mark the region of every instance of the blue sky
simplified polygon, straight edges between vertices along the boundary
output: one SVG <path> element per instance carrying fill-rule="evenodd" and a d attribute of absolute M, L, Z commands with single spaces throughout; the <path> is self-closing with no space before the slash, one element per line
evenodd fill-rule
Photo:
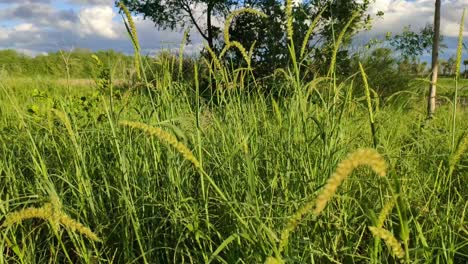
<path fill-rule="evenodd" d="M 114 6 L 114 0 L 0 0 L 0 49 L 12 48 L 30 55 L 40 54 L 61 49 L 70 49 L 76 47 L 98 50 L 112 48 L 116 50 L 128 53 L 132 53 L 132 46 L 128 39 L 118 11 Z M 432 23 L 434 0 L 376 0 L 368 12 L 374 16 L 379 10 L 385 13 L 383 19 L 375 19 L 372 30 L 360 34 L 357 38 L 357 43 L 364 42 L 370 38 L 382 36 L 389 32 L 398 33 L 407 25 L 411 24 L 413 29 L 421 28 L 428 23 Z M 163 48 L 177 49 L 182 38 L 181 31 L 172 32 L 168 31 L 158 31 L 151 21 L 146 21 L 138 17 L 136 23 L 140 38 L 143 53 L 154 53 Z M 468 0 L 443 0 L 441 26 L 442 32 L 446 37 L 447 51 L 441 56 L 448 57 L 454 53 L 462 9 L 468 5 Z M 192 37 L 192 43 L 187 48 L 188 52 L 195 52 L 200 49 L 201 39 L 193 30 Z M 468 37 L 468 30 L 464 33 Z"/>

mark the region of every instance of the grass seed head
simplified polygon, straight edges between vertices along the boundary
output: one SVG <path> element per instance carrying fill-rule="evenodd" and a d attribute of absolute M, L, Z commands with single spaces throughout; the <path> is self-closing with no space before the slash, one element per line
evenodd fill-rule
<path fill-rule="evenodd" d="M 463 9 L 462 17 L 461 19 L 459 31 L 457 48 L 456 59 L 456 63 L 455 65 L 456 69 L 455 71 L 457 81 L 460 75 L 460 69 L 462 61 L 463 40 L 464 25 L 465 15 L 465 9 Z"/>
<path fill-rule="evenodd" d="M 388 216 L 391 212 L 394 207 L 396 202 L 396 198 L 392 197 L 391 199 L 386 202 L 380 213 L 378 218 L 376 227 L 381 228 L 382 228 Z"/>
<path fill-rule="evenodd" d="M 288 243 L 289 236 L 297 227 L 304 216 L 312 211 L 315 216 L 318 216 L 325 207 L 327 203 L 332 197 L 345 178 L 350 175 L 353 170 L 360 166 L 365 165 L 369 166 L 380 176 L 385 176 L 386 174 L 387 166 L 385 161 L 377 151 L 373 149 L 360 149 L 352 153 L 343 161 L 339 164 L 334 174 L 330 178 L 315 202 L 315 209 L 314 206 L 314 201 L 307 203 L 292 216 L 283 231 L 282 230 L 279 246 L 279 253 L 283 252 Z"/>
<path fill-rule="evenodd" d="M 61 204 L 57 197 L 52 197 L 52 202 L 44 204 L 41 208 L 28 208 L 20 210 L 21 211 L 11 213 L 7 215 L 5 220 L 1 227 L 3 228 L 7 228 L 20 223 L 28 219 L 38 218 L 49 222 L 52 228 L 56 231 L 58 231 L 60 227 L 60 224 L 73 232 L 77 232 L 82 234 L 86 236 L 90 239 L 94 241 L 101 241 L 96 234 L 92 232 L 89 228 L 74 220 L 65 214 L 61 209 Z"/>
<path fill-rule="evenodd" d="M 405 253 L 403 249 L 398 241 L 391 232 L 385 229 L 377 227 L 369 226 L 368 228 L 374 236 L 379 238 L 383 240 L 391 251 L 397 258 L 402 259 L 405 257 Z"/>
<path fill-rule="evenodd" d="M 101 241 L 97 235 L 90 229 L 82 224 L 76 221 L 67 215 L 63 213 L 61 213 L 60 218 L 60 223 L 65 227 L 71 231 L 80 233 L 87 237 L 91 240 L 98 242 L 100 242 Z"/>
<path fill-rule="evenodd" d="M 3 229 L 4 228 L 10 227 L 16 224 L 18 224 L 28 219 L 37 218 L 41 219 L 46 220 L 52 219 L 53 212 L 52 211 L 52 207 L 49 205 L 51 204 L 47 204 L 40 208 L 26 208 L 21 210 L 17 212 L 13 212 L 7 215 L 2 225 Z"/>
<path fill-rule="evenodd" d="M 468 135 L 465 135 L 461 141 L 460 142 L 456 150 L 451 156 L 449 160 L 449 169 L 451 173 L 454 169 L 456 165 L 460 160 L 462 156 L 466 151 L 468 148 Z"/>
<path fill-rule="evenodd" d="M 178 141 L 176 137 L 163 130 L 159 128 L 150 126 L 143 123 L 138 122 L 124 121 L 120 121 L 120 125 L 129 127 L 140 130 L 151 136 L 155 136 L 161 141 L 171 146 L 182 155 L 185 159 L 193 164 L 197 169 L 201 169 L 201 165 L 194 155 L 191 150 L 182 143 Z"/>
<path fill-rule="evenodd" d="M 267 258 L 265 262 L 265 264 L 284 264 L 285 262 L 285 261 L 279 258 L 271 257 L 271 256 Z"/>
<path fill-rule="evenodd" d="M 349 155 L 347 159 L 343 160 L 338 166 L 335 172 L 329 179 L 326 184 L 317 198 L 315 208 L 313 212 L 314 215 L 317 216 L 322 212 L 328 202 L 333 196 L 338 188 L 341 184 L 351 173 L 355 169 L 360 166 L 364 165 L 369 166 L 380 176 L 385 176 L 386 172 L 387 166 L 385 161 L 379 153 L 373 149 L 361 149 Z"/>
<path fill-rule="evenodd" d="M 293 18 L 292 13 L 293 7 L 292 0 L 286 0 L 286 7 L 287 25 L 287 35 L 289 40 L 292 41 L 293 39 L 294 32 L 293 25 Z"/>

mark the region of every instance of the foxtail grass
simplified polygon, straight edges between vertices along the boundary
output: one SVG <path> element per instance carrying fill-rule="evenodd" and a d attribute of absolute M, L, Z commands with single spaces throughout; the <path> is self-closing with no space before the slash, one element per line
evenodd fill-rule
<path fill-rule="evenodd" d="M 377 142 L 377 137 L 376 132 L 375 121 L 373 111 L 372 102 L 370 92 L 370 88 L 368 82 L 367 74 L 365 72 L 364 68 L 360 62 L 359 61 L 359 66 L 362 77 L 365 90 L 365 94 L 366 98 L 370 125 L 372 138 L 373 140 L 373 147 L 376 148 L 378 143 Z"/>
<path fill-rule="evenodd" d="M 44 204 L 41 208 L 36 208 L 32 207 L 23 209 L 16 212 L 9 213 L 6 217 L 1 227 L 4 228 L 8 228 L 20 223 L 26 220 L 35 218 L 44 220 L 49 222 L 53 230 L 58 231 L 61 225 L 65 228 L 73 232 L 79 233 L 87 237 L 91 240 L 98 242 L 102 240 L 89 228 L 85 226 L 77 221 L 73 219 L 63 212 L 60 202 L 58 199 L 51 198 L 51 202 Z"/>
<path fill-rule="evenodd" d="M 178 76 L 179 80 L 181 80 L 183 76 L 183 61 L 184 55 L 183 57 L 185 47 L 188 40 L 188 38 L 189 30 L 185 30 L 184 33 L 182 41 L 180 45 L 179 52 L 179 59 L 178 72 Z"/>
<path fill-rule="evenodd" d="M 293 215 L 284 229 L 281 233 L 281 236 L 278 249 L 279 255 L 283 252 L 288 243 L 290 234 L 295 230 L 305 215 L 312 213 L 316 217 L 322 212 L 335 193 L 337 189 L 341 184 L 351 173 L 356 168 L 363 165 L 371 167 L 372 170 L 382 177 L 386 175 L 387 166 L 385 161 L 377 151 L 373 149 L 359 149 L 351 154 L 338 165 L 333 175 L 329 179 L 315 201 L 312 201 L 306 204 Z M 280 261 L 281 257 L 276 256 Z"/>
<path fill-rule="evenodd" d="M 286 0 L 286 6 L 285 6 L 287 21 L 287 35 L 288 39 L 292 44 L 294 34 L 293 21 L 293 14 L 292 16 L 293 7 L 292 0 Z"/>
<path fill-rule="evenodd" d="M 178 152 L 182 155 L 185 159 L 193 164 L 196 169 L 201 169 L 201 164 L 194 155 L 191 150 L 182 143 L 174 136 L 163 130 L 157 127 L 150 126 L 139 122 L 125 121 L 120 121 L 119 123 L 120 125 L 140 130 L 151 136 L 156 136 L 158 139 L 174 148 Z"/>
<path fill-rule="evenodd" d="M 334 48 L 332 56 L 328 73 L 329 78 L 335 71 L 337 55 L 345 36 L 347 32 L 353 21 L 359 17 L 361 12 L 357 11 L 355 12 L 354 12 L 352 16 L 342 30 L 338 36 L 337 40 L 334 44 Z"/>
<path fill-rule="evenodd" d="M 460 160 L 463 154 L 467 151 L 468 147 L 468 135 L 464 135 L 462 139 L 460 141 L 457 148 L 456 149 L 449 159 L 449 171 L 448 175 L 451 176 L 456 166 Z"/>
<path fill-rule="evenodd" d="M 118 4 L 121 10 L 124 12 L 125 16 L 123 19 L 127 32 L 129 35 L 133 45 L 134 49 L 134 63 L 136 75 L 138 80 L 140 80 L 142 76 L 141 75 L 141 63 L 140 46 L 138 37 L 136 27 L 130 12 L 121 0 Z"/>
<path fill-rule="evenodd" d="M 335 172 L 329 179 L 319 195 L 318 195 L 315 208 L 312 213 L 317 216 L 322 212 L 328 202 L 333 196 L 338 188 L 341 184 L 351 173 L 355 169 L 360 166 L 365 165 L 371 167 L 372 170 L 380 176 L 382 177 L 386 176 L 387 165 L 384 159 L 378 152 L 373 149 L 361 149 L 351 154 L 343 161 L 339 164 Z"/>
<path fill-rule="evenodd" d="M 308 47 L 309 43 L 310 36 L 311 36 L 318 23 L 321 18 L 323 13 L 327 8 L 323 8 L 321 12 L 316 16 L 310 25 L 305 35 L 301 48 L 300 54 L 300 58 L 303 59 L 305 54 L 306 48 Z"/>
<path fill-rule="evenodd" d="M 379 238 L 383 240 L 394 256 L 395 256 L 399 259 L 404 259 L 405 257 L 405 253 L 401 245 L 391 232 L 383 228 L 382 228 L 370 226 L 368 228 L 374 236 Z"/>
<path fill-rule="evenodd" d="M 460 69 L 462 61 L 463 39 L 464 29 L 465 13 L 465 9 L 463 9 L 462 17 L 461 19 L 459 31 L 457 48 L 455 70 L 455 88 L 453 104 L 452 125 L 452 151 L 454 151 L 455 147 L 456 122 L 458 98 L 458 85 L 460 77 Z"/>
<path fill-rule="evenodd" d="M 387 218 L 390 214 L 392 211 L 394 207 L 396 202 L 396 198 L 394 197 L 392 197 L 386 202 L 379 215 L 377 220 L 376 227 L 378 228 L 382 228 Z"/>
<path fill-rule="evenodd" d="M 227 51 L 232 47 L 237 48 L 248 65 L 249 69 L 251 62 L 250 56 L 252 55 L 252 50 L 255 45 L 252 45 L 248 53 L 246 49 L 240 42 L 236 41 L 231 41 L 230 38 L 229 29 L 234 17 L 244 13 L 248 13 L 256 15 L 262 18 L 266 18 L 268 16 L 262 12 L 252 8 L 244 8 L 242 9 L 236 10 L 230 13 L 230 14 L 226 19 L 223 32 L 224 38 L 225 46 L 221 52 L 219 57 L 222 58 Z"/>
<path fill-rule="evenodd" d="M 201 164 L 189 148 L 182 143 L 177 140 L 177 138 L 170 134 L 159 128 L 150 126 L 139 122 L 124 121 L 119 122 L 120 125 L 140 130 L 151 136 L 157 137 L 158 139 L 174 148 L 178 152 L 197 169 L 202 177 L 206 178 L 217 194 L 225 201 L 229 201 L 230 199 L 222 190 L 211 177 L 204 170 Z M 246 227 L 248 226 L 247 222 L 243 218 L 230 202 L 228 207 L 230 207 L 240 223 Z M 203 190 L 206 187 L 202 186 Z"/>

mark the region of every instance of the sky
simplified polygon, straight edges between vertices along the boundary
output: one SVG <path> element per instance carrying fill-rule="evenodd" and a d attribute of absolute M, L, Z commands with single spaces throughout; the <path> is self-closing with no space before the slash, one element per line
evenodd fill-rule
<path fill-rule="evenodd" d="M 114 6 L 114 0 L 0 0 L 0 49 L 13 49 L 32 56 L 62 49 L 67 50 L 75 48 L 87 48 L 93 50 L 111 49 L 127 53 L 132 53 L 132 46 L 122 22 L 122 18 Z M 384 36 L 387 32 L 398 33 L 407 25 L 412 25 L 412 29 L 416 30 L 433 21 L 434 0 L 376 0 L 369 10 L 370 15 L 374 15 L 379 11 L 383 11 L 385 15 L 381 18 L 375 18 L 372 29 L 357 36 L 357 42 L 364 42 L 373 37 Z M 160 31 L 155 28 L 155 24 L 136 15 L 135 20 L 143 54 L 153 54 L 162 49 L 178 49 L 183 37 L 183 31 Z M 463 8 L 468 6 L 468 0 L 442 0 L 441 31 L 446 36 L 445 41 L 448 47 L 442 56 L 448 57 L 455 54 L 456 40 Z M 192 42 L 186 48 L 187 53 L 194 53 L 201 49 L 202 38 L 193 31 L 191 35 Z M 468 38 L 468 25 L 466 25 L 464 35 Z"/>

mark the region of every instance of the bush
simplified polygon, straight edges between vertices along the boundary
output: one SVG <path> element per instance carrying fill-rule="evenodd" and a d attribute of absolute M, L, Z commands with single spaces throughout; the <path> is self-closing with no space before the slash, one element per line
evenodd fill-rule
<path fill-rule="evenodd" d="M 358 69 L 358 62 L 362 63 L 368 76 L 369 85 L 379 96 L 384 98 L 400 91 L 406 90 L 410 87 L 411 75 L 406 71 L 402 71 L 398 66 L 398 60 L 392 55 L 392 50 L 385 48 L 379 48 L 372 51 L 370 54 L 362 56 L 355 56 L 353 59 L 353 69 Z M 356 84 L 356 90 L 360 93 L 364 93 L 364 87 L 362 83 L 362 79 L 360 75 L 355 78 Z"/>

